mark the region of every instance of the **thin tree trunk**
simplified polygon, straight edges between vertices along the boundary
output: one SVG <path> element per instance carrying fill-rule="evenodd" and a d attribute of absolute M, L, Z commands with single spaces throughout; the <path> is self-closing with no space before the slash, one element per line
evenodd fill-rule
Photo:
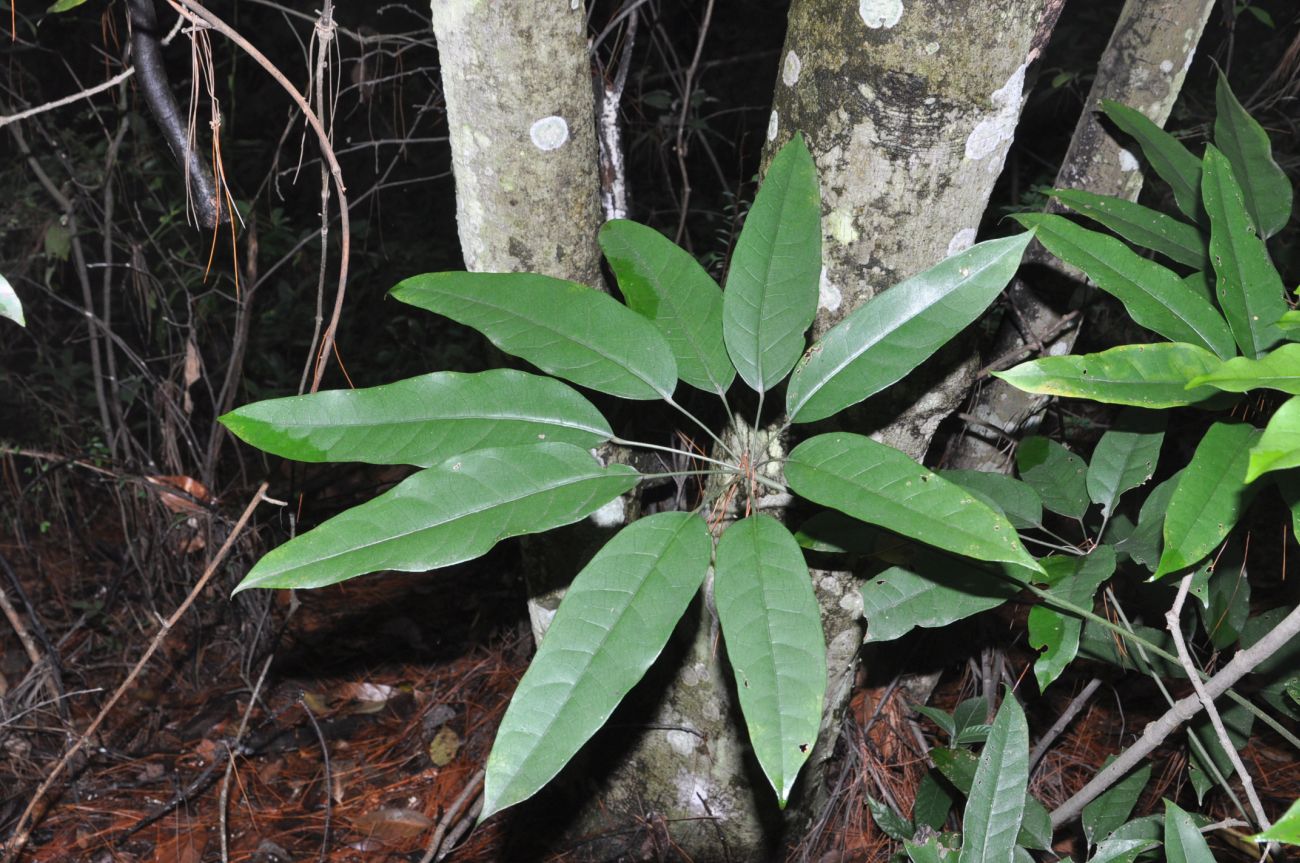
<path fill-rule="evenodd" d="M 455 178 L 458 227 L 466 268 L 472 271 L 536 272 L 600 286 L 600 257 L 595 234 L 601 222 L 599 173 L 594 124 L 594 103 L 586 42 L 586 20 L 582 2 L 567 0 L 431 0 L 432 21 L 439 52 Z"/>
<path fill-rule="evenodd" d="M 1138 109 L 1159 126 L 1164 124 L 1179 94 L 1200 37 L 1214 4 L 1213 0 L 1128 0 L 1098 66 L 1098 71 L 1055 185 L 1136 200 L 1144 180 L 1136 159 L 1103 129 L 1095 112 L 1102 100 L 1114 100 Z M 990 427 L 1014 436 L 1034 426 L 1047 399 L 1019 391 L 995 378 L 984 381 L 967 412 L 983 425 L 970 424 L 949 452 L 949 466 L 990 471 L 1007 471 L 1011 460 L 1001 437 L 989 432 Z M 1056 331 L 1062 317 L 1027 285 L 1017 282 L 1009 293 L 1020 317 L 1020 327 L 1005 323 L 994 346 L 993 356 L 1005 356 L 1027 345 L 1020 328 L 1040 335 Z M 1077 326 L 1043 346 L 1044 352 L 1057 356 L 1071 351 L 1078 333 Z M 1042 263 L 1080 282 L 1083 276 L 1051 256 L 1042 256 Z"/>

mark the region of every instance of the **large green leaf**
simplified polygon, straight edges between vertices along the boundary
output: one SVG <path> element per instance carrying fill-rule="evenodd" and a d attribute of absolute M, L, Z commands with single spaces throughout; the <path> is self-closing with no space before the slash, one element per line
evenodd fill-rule
<path fill-rule="evenodd" d="M 756 758 L 784 808 L 799 772 L 816 742 L 826 687 L 826 650 L 819 608 L 802 552 L 790 532 L 771 516 L 759 515 L 737 521 L 726 529 L 717 544 L 713 593 L 738 696 Z"/>
<path fill-rule="evenodd" d="M 930 753 L 938 770 L 957 790 L 966 795 L 970 794 L 980 761 L 974 753 L 965 748 L 947 748 L 935 747 Z M 1044 851 L 1050 845 L 1052 832 L 1049 814 L 1040 802 L 1027 791 L 1024 795 L 1024 816 L 1017 839 L 1019 845 Z"/>
<path fill-rule="evenodd" d="M 693 387 L 724 394 L 736 376 L 722 338 L 722 291 L 694 257 L 654 229 L 629 220 L 611 220 L 600 229 L 598 239 L 628 306 L 653 322 L 667 340 L 676 360 L 679 378 Z"/>
<path fill-rule="evenodd" d="M 392 296 L 404 302 L 437 313 L 480 331 L 504 352 L 524 359 L 547 372 L 595 390 L 630 399 L 670 398 L 677 381 L 676 363 L 666 340 L 651 322 L 604 293 L 576 283 L 530 273 L 482 273 L 448 272 L 419 275 L 405 280 L 392 290 Z"/>
<path fill-rule="evenodd" d="M 1201 180 L 1201 163 L 1182 143 L 1154 123 L 1139 111 L 1110 100 L 1102 100 L 1101 107 L 1105 114 L 1123 131 L 1135 139 L 1152 168 L 1172 189 L 1178 209 L 1194 221 L 1202 222 L 1202 214 L 1200 190 Z"/>
<path fill-rule="evenodd" d="M 1021 478 L 1038 492 L 1046 508 L 1065 516 L 1080 519 L 1086 512 L 1089 502 L 1086 478 L 1088 467 L 1084 460 L 1054 440 L 1040 436 L 1031 436 L 1023 439 L 1017 449 L 1016 464 Z"/>
<path fill-rule="evenodd" d="M 1276 323 L 1287 309 L 1281 279 L 1246 211 L 1243 193 L 1225 156 L 1212 145 L 1207 145 L 1204 162 L 1203 199 L 1211 224 L 1210 252 L 1216 275 L 1216 295 L 1238 345 L 1246 356 L 1256 358 L 1281 340 L 1282 332 Z"/>
<path fill-rule="evenodd" d="M 923 551 L 905 565 L 891 567 L 864 581 L 860 589 L 863 601 L 863 616 L 867 623 L 866 642 L 882 642 L 896 639 L 916 628 L 937 628 L 1001 605 L 1021 591 L 1016 583 L 962 560 L 932 551 Z M 1024 581 L 1030 573 L 1008 565 L 1003 567 L 1004 574 L 1015 580 Z"/>
<path fill-rule="evenodd" d="M 963 489 L 947 481 L 900 452 L 864 436 L 842 433 L 818 435 L 798 445 L 790 454 L 785 469 L 790 489 L 807 499 L 950 552 L 988 561 L 1014 563 L 1039 572 L 1038 563 L 1026 552 L 1009 520 Z"/>
<path fill-rule="evenodd" d="M 1033 232 L 1019 235 L 980 243 L 877 295 L 844 318 L 813 345 L 796 368 L 787 391 L 787 413 L 792 422 L 812 422 L 832 415 L 896 383 L 976 319 L 998 296 L 1015 273 Z"/>
<path fill-rule="evenodd" d="M 821 264 L 821 206 L 816 167 L 801 135 L 797 134 L 773 158 L 742 229 L 731 260 L 723 298 L 723 332 L 730 359 L 744 381 L 762 394 L 784 379 L 804 350 L 804 334 L 815 317 Z"/>
<path fill-rule="evenodd" d="M 1216 90 L 1216 117 L 1214 129 L 1215 146 L 1228 158 L 1243 193 L 1247 210 L 1260 235 L 1265 238 L 1271 237 L 1285 227 L 1290 218 L 1293 201 L 1293 190 L 1288 177 L 1273 159 L 1270 141 L 1263 127 L 1249 115 L 1233 94 L 1221 70 Z"/>
<path fill-rule="evenodd" d="M 1294 395 L 1300 395 L 1300 344 L 1287 343 L 1256 358 L 1238 357 L 1225 361 L 1212 370 L 1189 381 L 1188 387 L 1209 386 L 1226 391 L 1242 393 L 1257 388 L 1275 389 Z"/>
<path fill-rule="evenodd" d="M 1251 450 L 1245 482 L 1250 483 L 1266 472 L 1300 466 L 1300 396 L 1290 398 L 1281 405 L 1269 420 L 1262 434 Z"/>
<path fill-rule="evenodd" d="M 941 476 L 963 487 L 997 510 L 1005 514 L 1015 527 L 1022 529 L 1042 526 L 1043 504 L 1041 496 L 1033 487 L 1023 481 L 1003 474 L 986 471 L 949 469 L 940 471 Z"/>
<path fill-rule="evenodd" d="M 1192 816 L 1172 802 L 1165 799 L 1166 811 L 1164 825 L 1164 850 L 1167 863 L 1215 863 L 1215 858 Z"/>
<path fill-rule="evenodd" d="M 1135 322 L 1171 341 L 1191 343 L 1204 347 L 1225 358 L 1236 354 L 1233 336 L 1222 316 L 1201 295 L 1189 289 L 1175 272 L 1153 261 L 1140 256 L 1118 239 L 1083 227 L 1062 216 L 1050 214 L 1018 214 L 1014 218 L 1022 224 L 1035 229 L 1037 238 L 1047 249 L 1063 261 L 1083 271 L 1099 288 L 1119 299 Z"/>
<path fill-rule="evenodd" d="M 1078 654 L 1083 620 L 1051 608 L 1050 604 L 1033 606 L 1028 616 L 1028 639 L 1031 646 L 1041 652 L 1033 665 L 1040 692 L 1061 675 Z M 1089 555 L 1068 561 L 1071 570 L 1064 579 L 1048 589 L 1051 596 L 1084 608 L 1091 609 L 1095 592 L 1115 571 L 1116 561 L 1114 547 L 1100 544 Z"/>
<path fill-rule="evenodd" d="M 1197 447 L 1191 461 L 1183 472 L 1168 505 L 1163 531 L 1163 550 L 1154 579 L 1196 564 L 1218 545 L 1238 521 L 1248 502 L 1248 494 L 1245 479 L 1251 446 L 1260 432 L 1246 424 L 1215 423 L 1207 431 Z"/>
<path fill-rule="evenodd" d="M 1121 413 L 1116 422 L 1100 439 L 1093 452 L 1087 475 L 1087 489 L 1093 502 L 1101 505 L 1103 516 L 1109 518 L 1123 493 L 1146 483 L 1153 475 L 1164 438 L 1166 413 L 1130 409 Z"/>
<path fill-rule="evenodd" d="M 667 512 L 644 517 L 619 531 L 573 580 L 503 719 L 487 762 L 482 818 L 530 797 L 551 780 L 593 734 L 606 722 L 619 703 L 656 659 L 706 576 L 713 545 L 704 521 L 691 513 Z"/>
<path fill-rule="evenodd" d="M 1196 405 L 1214 397 L 1217 391 L 1210 387 L 1186 388 L 1187 382 L 1217 367 L 1220 359 L 1200 346 L 1178 343 L 1122 345 L 1100 353 L 1043 358 L 1027 362 L 995 375 L 1021 390 L 1038 394 L 1083 398 L 1101 402 L 1147 408 L 1165 408 Z"/>
<path fill-rule="evenodd" d="M 477 449 L 550 441 L 591 448 L 609 439 L 612 433 L 605 419 L 582 395 L 560 381 L 513 370 L 500 369 L 474 374 L 439 372 L 366 389 L 340 390 L 256 402 L 224 415 L 220 421 L 242 440 L 267 452 L 306 462 L 357 462 L 430 466 L 457 454 Z"/>
<path fill-rule="evenodd" d="M 1164 255 L 1174 261 L 1199 270 L 1207 269 L 1210 265 L 1207 252 L 1207 239 L 1198 228 L 1155 210 L 1120 197 L 1101 195 L 1081 190 L 1052 189 L 1051 195 L 1078 213 L 1101 224 L 1129 242 Z"/>
<path fill-rule="evenodd" d="M 479 450 L 452 457 L 437 466 L 420 471 L 378 497 L 334 517 L 266 554 L 236 588 L 313 588 L 381 570 L 423 571 L 469 560 L 486 553 L 503 538 L 542 531 L 575 522 L 636 485 L 638 473 L 630 467 L 618 464 L 602 467 L 587 450 L 565 443 L 544 443 L 532 445 Z"/>
<path fill-rule="evenodd" d="M 11 285 L 4 276 L 0 274 L 0 316 L 13 320 L 21 326 L 25 326 L 25 320 L 21 302 Z"/>
<path fill-rule="evenodd" d="M 963 816 L 963 844 L 958 863 L 1011 863 L 1024 814 L 1029 773 L 1029 744 L 1027 723 L 1019 703 L 1009 692 L 1001 704 L 979 761 Z"/>
<path fill-rule="evenodd" d="M 1148 763 L 1131 772 L 1085 807 L 1081 819 L 1085 837 L 1090 845 L 1099 843 L 1127 821 L 1151 777 L 1152 765 Z M 1113 757 L 1106 760 L 1108 765 Z"/>

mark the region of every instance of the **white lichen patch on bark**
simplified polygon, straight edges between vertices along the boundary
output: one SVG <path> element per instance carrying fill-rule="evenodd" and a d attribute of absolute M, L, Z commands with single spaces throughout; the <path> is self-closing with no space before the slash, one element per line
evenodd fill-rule
<path fill-rule="evenodd" d="M 902 0 L 859 0 L 859 13 L 866 26 L 872 29 L 891 28 L 897 25 L 903 14 L 903 5 Z"/>
<path fill-rule="evenodd" d="M 617 497 L 603 505 L 588 516 L 598 527 L 609 528 L 621 525 L 626 521 L 626 509 L 623 497 Z"/>
<path fill-rule="evenodd" d="M 1021 64 L 1012 74 L 1005 84 L 990 95 L 994 112 L 981 120 L 967 138 L 965 150 L 966 157 L 973 160 L 983 160 L 994 154 L 999 148 L 1009 144 L 1014 135 L 1019 116 L 1026 69 L 1026 64 Z M 1001 169 L 1001 158 L 990 163 L 989 169 L 995 172 Z"/>
<path fill-rule="evenodd" d="M 974 243 L 977 233 L 976 228 L 970 227 L 966 227 L 955 233 L 950 240 L 947 247 L 947 255 L 950 256 L 957 254 L 971 247 Z"/>
<path fill-rule="evenodd" d="M 798 55 L 794 50 L 790 50 L 787 54 L 782 69 L 782 81 L 786 86 L 793 87 L 798 82 L 802 66 L 801 61 Z"/>
<path fill-rule="evenodd" d="M 1126 173 L 1132 172 L 1138 170 L 1139 166 L 1138 160 L 1132 152 L 1126 149 L 1120 149 L 1118 152 L 1120 171 Z"/>
<path fill-rule="evenodd" d="M 669 745 L 674 751 L 683 756 L 689 756 L 695 749 L 699 741 L 696 735 L 684 730 L 673 729 L 666 732 L 666 738 Z"/>
<path fill-rule="evenodd" d="M 775 141 L 778 132 L 779 124 L 779 118 L 777 110 L 771 112 L 767 129 L 767 141 Z"/>
<path fill-rule="evenodd" d="M 823 266 L 820 273 L 818 307 L 832 313 L 837 312 L 842 302 L 842 293 L 836 286 L 829 281 L 827 268 Z"/>
<path fill-rule="evenodd" d="M 1162 73 L 1169 74 L 1175 68 L 1171 60 L 1164 60 L 1158 65 Z"/>
<path fill-rule="evenodd" d="M 848 245 L 857 242 L 860 235 L 854 224 L 854 217 L 848 209 L 836 209 L 829 214 L 827 221 L 831 236 L 842 244 Z"/>
<path fill-rule="evenodd" d="M 557 115 L 551 115 L 540 119 L 533 123 L 530 129 L 530 139 L 537 148 L 544 151 L 556 150 L 565 144 L 569 139 L 569 127 L 564 118 Z"/>

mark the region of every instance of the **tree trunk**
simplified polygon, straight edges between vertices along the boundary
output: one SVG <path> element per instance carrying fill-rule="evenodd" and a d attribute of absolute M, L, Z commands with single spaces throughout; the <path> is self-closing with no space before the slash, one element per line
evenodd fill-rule
<path fill-rule="evenodd" d="M 994 0 L 975 4 L 879 2 L 854 4 L 826 0 L 794 0 L 768 130 L 768 159 L 797 129 L 804 132 L 819 169 L 823 210 L 823 274 L 814 334 L 819 336 L 877 293 L 972 245 L 1013 137 L 1025 96 L 1027 72 L 1045 47 L 1063 4 L 1062 0 Z M 965 398 L 976 366 L 970 347 L 959 341 L 949 346 L 898 387 L 852 416 L 879 440 L 922 459 L 939 423 Z M 824 794 L 823 776 L 852 687 L 862 633 L 858 579 L 854 573 L 814 571 L 828 647 L 829 683 L 821 733 L 809 765 L 804 816 L 820 808 Z"/>
<path fill-rule="evenodd" d="M 579 0 L 431 0 L 432 24 L 439 52 L 455 179 L 458 229 L 466 268 L 473 271 L 540 273 L 600 286 L 600 255 L 595 234 L 601 222 L 599 174 L 594 126 L 594 103 L 586 42 L 586 16 Z"/>
<path fill-rule="evenodd" d="M 1095 112 L 1102 100 L 1111 99 L 1136 108 L 1158 125 L 1163 126 L 1180 91 L 1200 37 L 1213 6 L 1213 0 L 1128 0 L 1103 54 L 1083 113 L 1077 123 L 1066 158 L 1056 177 L 1056 186 L 1136 199 L 1144 179 L 1133 154 L 1122 148 L 1102 127 Z M 1022 392 L 992 377 L 982 383 L 967 412 L 984 426 L 969 425 L 950 452 L 950 467 L 1006 472 L 1011 462 L 1002 437 L 988 432 L 991 427 L 1014 437 L 1034 425 L 1047 399 Z M 1061 321 L 1061 314 L 1037 296 L 1030 287 L 1018 281 L 1010 293 L 1024 327 L 1035 333 L 1053 333 Z M 999 334 L 993 353 L 997 357 L 1013 355 L 1027 344 L 1019 329 L 1006 323 Z M 1071 352 L 1078 333 L 1077 327 L 1042 346 L 1052 356 Z M 1051 256 L 1043 256 L 1042 263 L 1080 282 L 1083 276 Z"/>

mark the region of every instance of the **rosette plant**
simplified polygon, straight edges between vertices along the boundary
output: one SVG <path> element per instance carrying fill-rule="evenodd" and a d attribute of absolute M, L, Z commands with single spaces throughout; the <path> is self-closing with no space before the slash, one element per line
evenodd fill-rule
<path fill-rule="evenodd" d="M 1041 573 L 1003 512 L 897 451 L 861 435 L 835 431 L 806 438 L 787 453 L 782 441 L 806 424 L 826 419 L 899 381 L 985 311 L 1015 273 L 1031 233 L 983 242 L 876 296 L 804 350 L 819 298 L 821 207 L 815 166 L 798 135 L 773 160 L 736 244 L 723 291 L 690 255 L 650 228 L 626 220 L 606 223 L 599 237 L 625 303 L 589 286 L 534 274 L 445 272 L 415 276 L 393 288 L 392 297 L 466 325 L 544 374 L 508 369 L 469 374 L 438 372 L 382 386 L 257 402 L 222 417 L 239 438 L 270 453 L 303 461 L 415 465 L 419 470 L 393 488 L 266 553 L 237 588 L 316 588 L 380 570 L 427 571 L 474 559 L 508 537 L 540 532 L 582 520 L 650 478 L 625 463 L 605 463 L 596 450 L 605 445 L 673 452 L 692 474 L 709 474 L 689 511 L 658 512 L 628 523 L 577 573 L 504 717 L 488 762 L 482 818 L 524 800 L 556 776 L 654 663 L 693 598 L 708 582 L 754 754 L 782 806 L 816 740 L 826 684 L 826 652 L 819 610 L 802 548 L 780 519 L 760 511 L 800 498 L 958 555 Z M 581 389 L 635 401 L 661 400 L 714 441 L 708 456 L 635 439 L 635 430 L 614 430 Z M 675 400 L 682 383 L 718 398 L 731 427 L 714 430 Z M 784 385 L 784 419 L 762 430 L 763 401 Z M 753 406 L 752 421 L 741 420 L 731 400 Z M 736 377 L 753 394 L 732 392 Z"/>

